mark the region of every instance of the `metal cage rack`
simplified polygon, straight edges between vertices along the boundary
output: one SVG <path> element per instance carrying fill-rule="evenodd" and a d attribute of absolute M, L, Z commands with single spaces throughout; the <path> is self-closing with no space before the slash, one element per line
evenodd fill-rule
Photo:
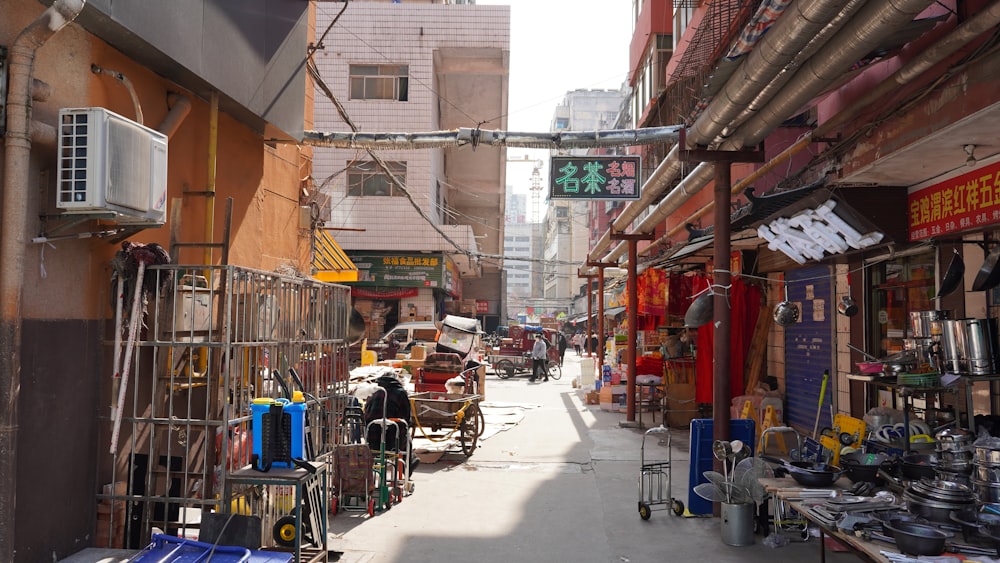
<path fill-rule="evenodd" d="M 262 497 L 258 486 L 226 486 L 231 474 L 250 464 L 252 448 L 251 402 L 257 397 L 290 398 L 297 390 L 305 400 L 305 455 L 310 461 L 328 464 L 337 445 L 346 441 L 342 418 L 348 401 L 348 325 L 351 308 L 349 287 L 232 266 L 195 266 L 165 265 L 146 268 L 143 286 L 149 288 L 142 310 L 130 315 L 126 308 L 133 294 L 127 284 L 118 288 L 126 307 L 118 306 L 108 348 L 115 374 L 107 391 L 113 408 L 105 417 L 100 445 L 112 454 L 102 458 L 97 469 L 100 482 L 109 483 L 99 494 L 99 541 L 110 547 L 143 547 L 155 527 L 171 535 L 193 537 L 198 527 L 198 511 L 247 513 L 251 506 L 262 519 L 263 528 L 289 514 L 288 497 L 278 489 Z M 222 494 L 232 488 L 231 499 Z"/>

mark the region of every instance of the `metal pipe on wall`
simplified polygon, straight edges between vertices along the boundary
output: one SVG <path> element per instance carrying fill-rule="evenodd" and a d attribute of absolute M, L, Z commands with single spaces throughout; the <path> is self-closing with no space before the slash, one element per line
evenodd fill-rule
<path fill-rule="evenodd" d="M 4 265 L 0 270 L 0 561 L 14 561 L 16 490 L 17 486 L 18 412 L 21 360 L 22 301 L 25 256 L 27 244 L 28 193 L 30 189 L 31 128 L 32 92 L 35 54 L 50 38 L 74 20 L 84 8 L 84 0 L 56 0 L 40 16 L 20 33 L 9 48 L 8 65 L 7 129 L 4 144 L 4 170 L 0 227 L 0 259 Z"/>
<path fill-rule="evenodd" d="M 914 81 L 925 72 L 953 54 L 986 31 L 1000 24 L 1000 1 L 996 1 L 957 26 L 953 31 L 936 43 L 924 50 L 883 81 L 846 107 L 808 133 L 733 186 L 731 192 L 737 194 L 777 166 L 808 147 L 814 140 L 829 133 L 893 91 Z M 695 222 L 714 208 L 714 202 L 709 202 L 654 242 L 647 250 L 666 243 L 683 230 L 685 224 Z"/>

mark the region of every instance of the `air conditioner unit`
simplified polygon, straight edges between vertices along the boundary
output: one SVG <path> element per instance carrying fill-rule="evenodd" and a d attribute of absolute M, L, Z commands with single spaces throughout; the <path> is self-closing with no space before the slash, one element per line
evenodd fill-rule
<path fill-rule="evenodd" d="M 58 145 L 59 162 L 56 207 L 68 214 L 86 214 L 104 212 L 113 212 L 118 223 L 164 225 L 166 218 L 167 180 L 167 136 L 103 108 L 67 108 L 61 110 Z"/>

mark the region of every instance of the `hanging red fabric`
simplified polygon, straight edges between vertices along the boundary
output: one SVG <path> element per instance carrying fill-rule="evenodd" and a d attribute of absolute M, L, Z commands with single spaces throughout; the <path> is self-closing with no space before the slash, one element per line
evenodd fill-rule
<path fill-rule="evenodd" d="M 733 277 L 729 293 L 730 313 L 730 398 L 744 394 L 744 365 L 760 311 L 761 305 L 761 293 L 758 287 L 745 284 L 739 278 Z M 696 388 L 695 401 L 701 403 L 712 403 L 714 370 L 713 360 L 714 332 L 714 323 L 709 323 L 698 328 L 696 367 Z M 707 277 L 696 283 L 699 288 L 708 287 Z"/>

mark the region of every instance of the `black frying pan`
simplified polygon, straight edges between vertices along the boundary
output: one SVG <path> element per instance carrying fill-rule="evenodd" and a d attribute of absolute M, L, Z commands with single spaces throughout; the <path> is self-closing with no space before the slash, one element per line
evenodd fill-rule
<path fill-rule="evenodd" d="M 951 261 L 943 279 L 936 298 L 941 298 L 951 293 L 958 288 L 963 279 L 965 270 L 964 261 L 959 253 L 955 251 Z"/>
<path fill-rule="evenodd" d="M 986 257 L 982 266 L 977 274 L 972 287 L 972 291 L 986 291 L 1000 285 L 1000 270 L 997 266 L 1000 259 L 1000 244 L 996 244 Z"/>

